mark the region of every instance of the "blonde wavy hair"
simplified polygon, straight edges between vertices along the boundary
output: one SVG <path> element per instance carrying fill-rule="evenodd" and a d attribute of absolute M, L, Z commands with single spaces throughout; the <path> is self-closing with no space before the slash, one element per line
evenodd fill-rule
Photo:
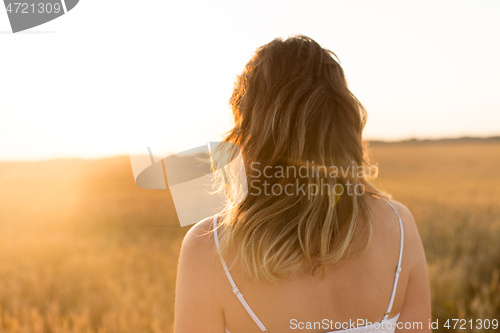
<path fill-rule="evenodd" d="M 337 57 L 332 51 L 323 48 L 311 38 L 299 34 L 285 40 L 278 38 L 259 48 L 247 64 L 242 74 L 238 76 L 230 99 L 235 125 L 212 155 L 214 169 L 224 165 L 241 151 L 249 190 L 243 201 L 235 204 L 234 193 L 230 193 L 218 227 L 221 253 L 226 258 L 235 253 L 248 277 L 270 282 L 287 277 L 300 269 L 309 274 L 315 274 L 342 259 L 359 255 L 367 249 L 372 233 L 372 219 L 368 208 L 366 194 L 388 199 L 389 195 L 375 188 L 369 181 L 369 174 L 357 172 L 374 168 L 368 161 L 365 144 L 362 139 L 362 133 L 367 117 L 364 107 L 350 91 Z M 301 193 L 274 195 L 264 191 L 264 180 L 269 188 L 292 186 L 314 189 L 314 185 L 332 189 L 350 186 L 363 186 L 363 195 L 350 195 L 336 191 L 314 195 Z M 361 250 L 355 252 L 353 244 L 361 213 L 365 215 L 367 238 Z M 297 177 L 297 173 L 273 173 L 268 170 L 288 170 L 295 167 L 313 169 L 306 177 Z M 355 172 L 342 172 L 332 177 L 332 170 L 358 170 Z M 219 189 L 226 191 L 229 187 L 223 183 Z"/>

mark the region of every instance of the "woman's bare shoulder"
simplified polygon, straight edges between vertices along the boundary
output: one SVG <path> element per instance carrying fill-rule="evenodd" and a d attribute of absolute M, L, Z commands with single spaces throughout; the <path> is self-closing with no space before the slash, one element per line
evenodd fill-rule
<path fill-rule="evenodd" d="M 402 203 L 398 201 L 392 200 L 391 203 L 393 204 L 401 218 L 404 234 L 404 241 L 405 249 L 415 249 L 421 242 L 421 240 L 418 229 L 417 224 L 410 210 L 407 206 Z"/>
<path fill-rule="evenodd" d="M 181 253 L 183 252 L 190 257 L 194 257 L 193 260 L 198 259 L 202 261 L 207 258 L 206 257 L 215 247 L 213 232 L 213 217 L 209 217 L 202 220 L 192 226 L 186 234 L 182 243 L 182 248 Z"/>
<path fill-rule="evenodd" d="M 396 210 L 401 220 L 403 228 L 403 258 L 405 263 L 408 268 L 412 268 L 419 264 L 422 260 L 425 261 L 425 254 L 422 243 L 417 224 L 409 208 L 401 202 L 394 200 L 390 201 Z M 395 214 L 394 209 L 390 208 L 389 209 L 394 216 Z M 398 232 L 399 234 L 399 227 Z"/>
<path fill-rule="evenodd" d="M 399 230 L 398 224 L 393 222 L 398 220 L 397 215 L 401 218 L 404 229 L 408 229 L 409 232 L 415 231 L 416 225 L 414 218 L 411 212 L 407 206 L 400 202 L 395 200 L 389 200 L 383 199 L 379 197 L 368 197 L 368 206 L 374 217 L 378 219 L 377 223 L 383 224 L 385 227 Z M 392 204 L 396 210 L 397 214 L 390 205 Z"/>
<path fill-rule="evenodd" d="M 398 215 L 401 219 L 403 230 L 403 254 L 406 265 L 412 266 L 417 258 L 422 255 L 423 248 L 417 225 L 413 216 L 409 208 L 404 204 L 395 200 L 390 200 L 396 211 L 396 213 L 386 200 L 376 197 L 371 197 L 368 201 L 375 227 L 373 231 L 383 235 L 385 240 L 392 239 L 399 241 L 401 233 L 400 229 Z"/>
<path fill-rule="evenodd" d="M 175 332 L 186 332 L 201 331 L 205 326 L 213 327 L 219 331 L 224 330 L 224 320 L 219 290 L 220 290 L 219 282 L 224 280 L 220 269 L 216 269 L 217 258 L 212 229 L 213 218 L 207 218 L 192 226 L 186 234 L 182 243 L 176 282 Z M 193 321 L 194 314 L 198 320 Z"/>
<path fill-rule="evenodd" d="M 206 294 L 208 290 L 213 290 L 213 284 L 220 279 L 217 268 L 218 258 L 212 230 L 213 217 L 209 217 L 193 225 L 186 234 L 182 243 L 179 260 L 178 274 L 178 278 L 182 278 L 189 279 L 191 288 L 195 285 L 200 289 L 206 288 L 203 293 Z"/>

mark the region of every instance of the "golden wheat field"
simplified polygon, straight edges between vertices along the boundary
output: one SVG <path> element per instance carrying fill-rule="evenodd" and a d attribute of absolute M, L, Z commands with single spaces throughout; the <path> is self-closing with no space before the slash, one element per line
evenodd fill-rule
<path fill-rule="evenodd" d="M 141 189 L 135 185 L 128 156 L 96 160 L 73 159 L 32 162 L 2 162 L 0 168 L 0 332 L 51 333 L 109 333 L 172 332 L 176 267 L 181 241 L 188 228 L 179 226 L 170 195 L 167 191 Z M 434 319 L 460 318 L 471 319 L 500 319 L 500 142 L 457 142 L 373 144 L 370 150 L 371 161 L 378 164 L 380 175 L 377 184 L 411 209 L 418 224 L 426 251 L 432 290 Z"/>

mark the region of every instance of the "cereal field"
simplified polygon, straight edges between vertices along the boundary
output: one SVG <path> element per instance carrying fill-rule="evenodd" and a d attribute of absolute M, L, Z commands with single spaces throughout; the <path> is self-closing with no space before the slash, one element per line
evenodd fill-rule
<path fill-rule="evenodd" d="M 0 162 L 0 302 L 0 332 L 103 333 L 172 332 L 176 265 L 181 240 L 187 229 L 179 226 L 168 191 L 141 189 L 135 185 L 128 156 L 96 160 L 82 160 L 76 159 L 33 162 Z M 427 254 L 432 290 L 434 319 L 461 318 L 471 319 L 500 318 L 500 141 L 462 141 L 444 142 L 371 144 L 371 161 L 378 163 L 381 178 L 375 182 L 411 209 L 418 224 Z"/>

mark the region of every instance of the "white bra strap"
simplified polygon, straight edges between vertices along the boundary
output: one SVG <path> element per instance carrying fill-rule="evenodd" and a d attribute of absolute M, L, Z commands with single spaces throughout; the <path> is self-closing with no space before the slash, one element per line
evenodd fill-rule
<path fill-rule="evenodd" d="M 268 332 L 268 331 L 247 303 L 242 294 L 236 285 L 221 254 L 218 236 L 217 231 L 217 214 L 214 218 L 213 223 L 214 236 L 215 242 L 220 259 L 225 272 L 228 279 L 231 285 L 233 294 L 237 297 L 245 309 L 257 325 L 262 332 Z"/>
<path fill-rule="evenodd" d="M 392 208 L 395 212 L 398 218 L 400 227 L 401 234 L 400 237 L 400 249 L 398 263 L 396 270 L 394 283 L 390 300 L 388 307 L 384 315 L 383 320 L 387 320 L 390 313 L 391 312 L 396 293 L 397 285 L 401 271 L 401 266 L 403 249 L 404 233 L 402 222 L 401 218 L 398 212 L 394 206 L 390 201 L 387 201 Z"/>

